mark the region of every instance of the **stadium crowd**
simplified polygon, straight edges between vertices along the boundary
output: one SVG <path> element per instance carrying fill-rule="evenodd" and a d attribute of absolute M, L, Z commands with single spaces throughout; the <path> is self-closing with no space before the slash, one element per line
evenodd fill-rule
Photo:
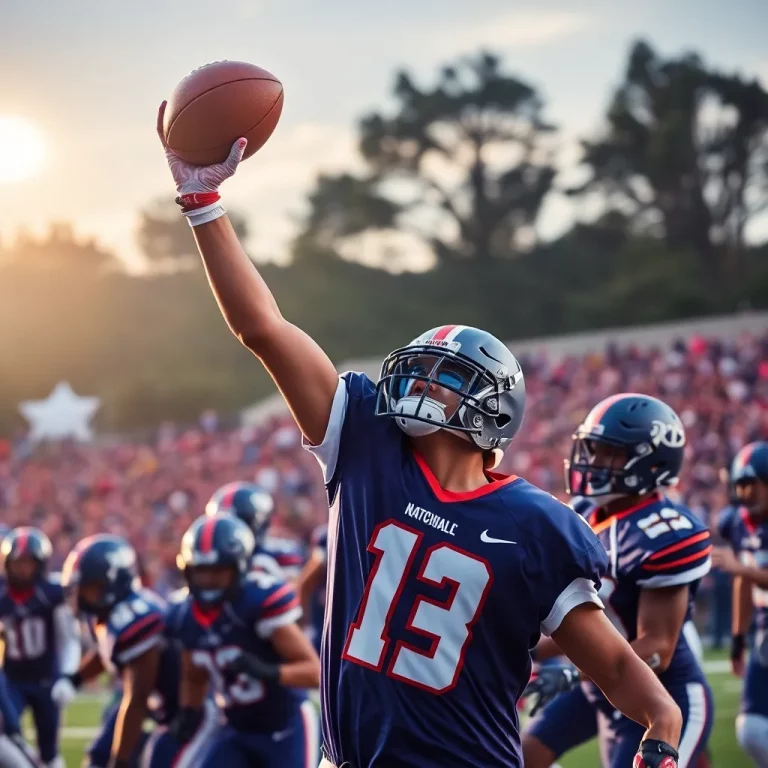
<path fill-rule="evenodd" d="M 194 428 L 181 429 L 171 424 L 162 424 L 151 441 L 99 441 L 85 446 L 67 443 L 32 447 L 24 435 L 0 441 L 0 512 L 4 526 L 37 525 L 51 538 L 55 549 L 53 567 L 57 567 L 75 543 L 84 536 L 104 530 L 127 536 L 141 555 L 148 583 L 163 593 L 179 584 L 175 561 L 181 536 L 217 487 L 232 480 L 255 481 L 276 495 L 276 533 L 305 540 L 327 512 L 321 478 L 314 459 L 302 449 L 299 434 L 288 416 L 273 419 L 259 427 L 221 428 L 216 415 L 208 410 Z M 727 489 L 719 475 L 740 447 L 768 432 L 768 333 L 761 337 L 746 335 L 724 342 L 693 336 L 664 349 L 619 348 L 611 345 L 601 352 L 555 360 L 543 353 L 522 358 L 528 395 L 525 424 L 502 463 L 502 470 L 523 476 L 563 498 L 563 458 L 569 454 L 572 431 L 595 403 L 614 392 L 635 391 L 660 396 L 679 412 L 687 430 L 687 460 L 679 489 L 694 512 L 709 524 L 727 501 Z"/>

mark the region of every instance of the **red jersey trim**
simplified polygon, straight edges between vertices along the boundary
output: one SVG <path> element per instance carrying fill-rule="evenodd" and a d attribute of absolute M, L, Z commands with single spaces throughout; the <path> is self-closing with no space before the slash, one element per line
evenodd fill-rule
<path fill-rule="evenodd" d="M 450 491 L 442 488 L 434 474 L 422 456 L 414 450 L 413 454 L 418 466 L 429 485 L 432 491 L 439 501 L 446 503 L 462 502 L 480 498 L 496 491 L 518 480 L 518 476 L 489 472 L 485 473 L 491 482 L 471 491 L 459 492 Z"/>

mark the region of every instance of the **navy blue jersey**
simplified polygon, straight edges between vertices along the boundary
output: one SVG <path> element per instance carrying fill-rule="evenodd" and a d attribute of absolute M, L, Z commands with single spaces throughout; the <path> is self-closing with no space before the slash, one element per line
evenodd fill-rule
<path fill-rule="evenodd" d="M 531 675 L 530 651 L 543 633 L 552 633 L 572 607 L 588 601 L 601 604 L 595 590 L 608 563 L 605 551 L 583 519 L 547 493 L 518 478 L 489 475 L 489 484 L 468 493 L 445 492 L 393 420 L 375 416 L 375 385 L 365 375 L 350 373 L 340 378 L 324 443 L 312 449 L 323 468 L 331 503 L 328 543 L 328 615 L 324 627 L 321 686 L 324 749 L 333 764 L 418 766 L 424 768 L 476 765 L 522 766 L 516 703 Z"/>
<path fill-rule="evenodd" d="M 253 654 L 268 662 L 279 662 L 280 658 L 269 640 L 276 628 L 297 622 L 302 613 L 295 592 L 291 586 L 267 574 L 256 571 L 250 574 L 235 598 L 213 613 L 201 613 L 191 597 L 173 606 L 169 616 L 169 633 L 190 654 L 192 662 L 208 671 L 216 691 L 216 702 L 223 710 L 229 724 L 236 730 L 271 733 L 285 728 L 300 711 L 300 706 L 305 697 L 301 690 L 283 687 L 277 682 L 262 682 L 241 674 L 234 680 L 228 678 L 225 667 L 242 652 Z"/>
<path fill-rule="evenodd" d="M 147 589 L 132 594 L 112 608 L 106 622 L 93 622 L 91 625 L 101 660 L 106 670 L 121 677 L 124 668 L 155 647 L 161 648 L 161 657 L 153 692 L 148 702 L 151 714 L 157 722 L 166 723 L 173 718 L 178 709 L 180 670 L 178 650 L 169 643 L 165 634 L 167 605 L 159 596 Z"/>
<path fill-rule="evenodd" d="M 639 601 L 642 590 L 689 584 L 689 606 L 685 621 L 690 620 L 696 590 L 701 579 L 711 568 L 710 552 L 712 548 L 709 531 L 692 513 L 683 506 L 657 494 L 652 494 L 637 505 L 599 521 L 599 510 L 590 513 L 589 520 L 609 555 L 610 569 L 604 578 L 601 593 L 609 617 L 630 642 L 636 640 Z M 681 632 L 670 665 L 659 677 L 666 687 L 700 679 L 702 674 L 695 652 L 689 644 L 685 632 Z M 603 697 L 592 685 L 588 684 L 596 695 Z"/>
<path fill-rule="evenodd" d="M 716 529 L 720 537 L 735 550 L 739 550 L 736 541 L 738 534 L 737 529 L 743 509 L 743 514 L 748 515 L 748 511 L 743 507 L 733 504 L 729 504 L 718 513 L 716 524 Z"/>
<path fill-rule="evenodd" d="M 4 579 L 0 586 L 0 619 L 4 641 L 3 666 L 8 679 L 35 682 L 55 679 L 59 673 L 59 661 L 57 653 L 57 643 L 56 616 L 57 610 L 67 610 L 62 587 L 42 577 L 35 586 L 23 592 L 12 590 Z"/>
<path fill-rule="evenodd" d="M 742 563 L 749 566 L 764 569 L 768 568 L 768 521 L 757 523 L 753 521 L 746 508 L 742 507 L 732 513 L 729 540 Z M 752 591 L 752 599 L 755 610 L 754 618 L 758 636 L 755 643 L 756 647 L 761 646 L 768 633 L 768 590 L 753 584 Z M 768 652 L 765 660 L 768 662 Z"/>
<path fill-rule="evenodd" d="M 308 620 L 309 636 L 319 653 L 325 613 L 326 595 L 326 581 L 324 577 L 312 593 L 309 609 L 310 613 Z M 328 527 L 325 523 L 314 530 L 311 537 L 311 548 L 312 556 L 324 564 L 324 568 L 327 563 L 327 549 Z"/>

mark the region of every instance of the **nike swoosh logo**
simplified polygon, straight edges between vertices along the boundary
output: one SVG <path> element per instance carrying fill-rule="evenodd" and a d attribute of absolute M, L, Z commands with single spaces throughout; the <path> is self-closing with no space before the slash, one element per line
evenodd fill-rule
<path fill-rule="evenodd" d="M 292 728 L 282 731 L 274 732 L 272 735 L 273 740 L 279 742 L 286 738 L 292 734 L 294 729 Z"/>
<path fill-rule="evenodd" d="M 491 537 L 488 534 L 488 529 L 484 530 L 480 537 L 482 542 L 487 543 L 501 543 L 516 544 L 517 542 L 513 541 L 500 539 Z"/>

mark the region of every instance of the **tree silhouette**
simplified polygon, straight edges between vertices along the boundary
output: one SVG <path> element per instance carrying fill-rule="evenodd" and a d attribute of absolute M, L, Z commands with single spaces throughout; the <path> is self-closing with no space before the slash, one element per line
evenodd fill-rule
<path fill-rule="evenodd" d="M 439 259 L 466 258 L 483 260 L 506 256 L 522 245 L 530 246 L 534 239 L 533 226 L 555 175 L 545 138 L 554 129 L 542 120 L 543 102 L 533 87 L 503 72 L 499 58 L 486 52 L 443 68 L 434 87 L 421 89 L 405 71 L 397 74 L 394 94 L 398 107 L 391 117 L 376 112 L 362 118 L 360 148 L 370 171 L 361 179 L 348 175 L 321 178 L 310 197 L 311 210 L 303 237 L 323 235 L 328 239 L 362 231 L 397 226 L 416 233 L 431 245 Z"/>
<path fill-rule="evenodd" d="M 721 273 L 729 254 L 743 252 L 745 227 L 750 218 L 768 205 L 768 95 L 756 82 L 707 70 L 699 57 L 690 53 L 673 59 L 661 59 L 646 42 L 637 42 L 631 50 L 623 83 L 617 88 L 607 115 L 608 129 L 600 140 L 584 142 L 584 162 L 591 170 L 591 179 L 571 193 L 599 193 L 608 209 L 625 213 L 634 230 L 664 237 L 672 248 L 692 248 L 701 256 L 703 266 Z"/>

